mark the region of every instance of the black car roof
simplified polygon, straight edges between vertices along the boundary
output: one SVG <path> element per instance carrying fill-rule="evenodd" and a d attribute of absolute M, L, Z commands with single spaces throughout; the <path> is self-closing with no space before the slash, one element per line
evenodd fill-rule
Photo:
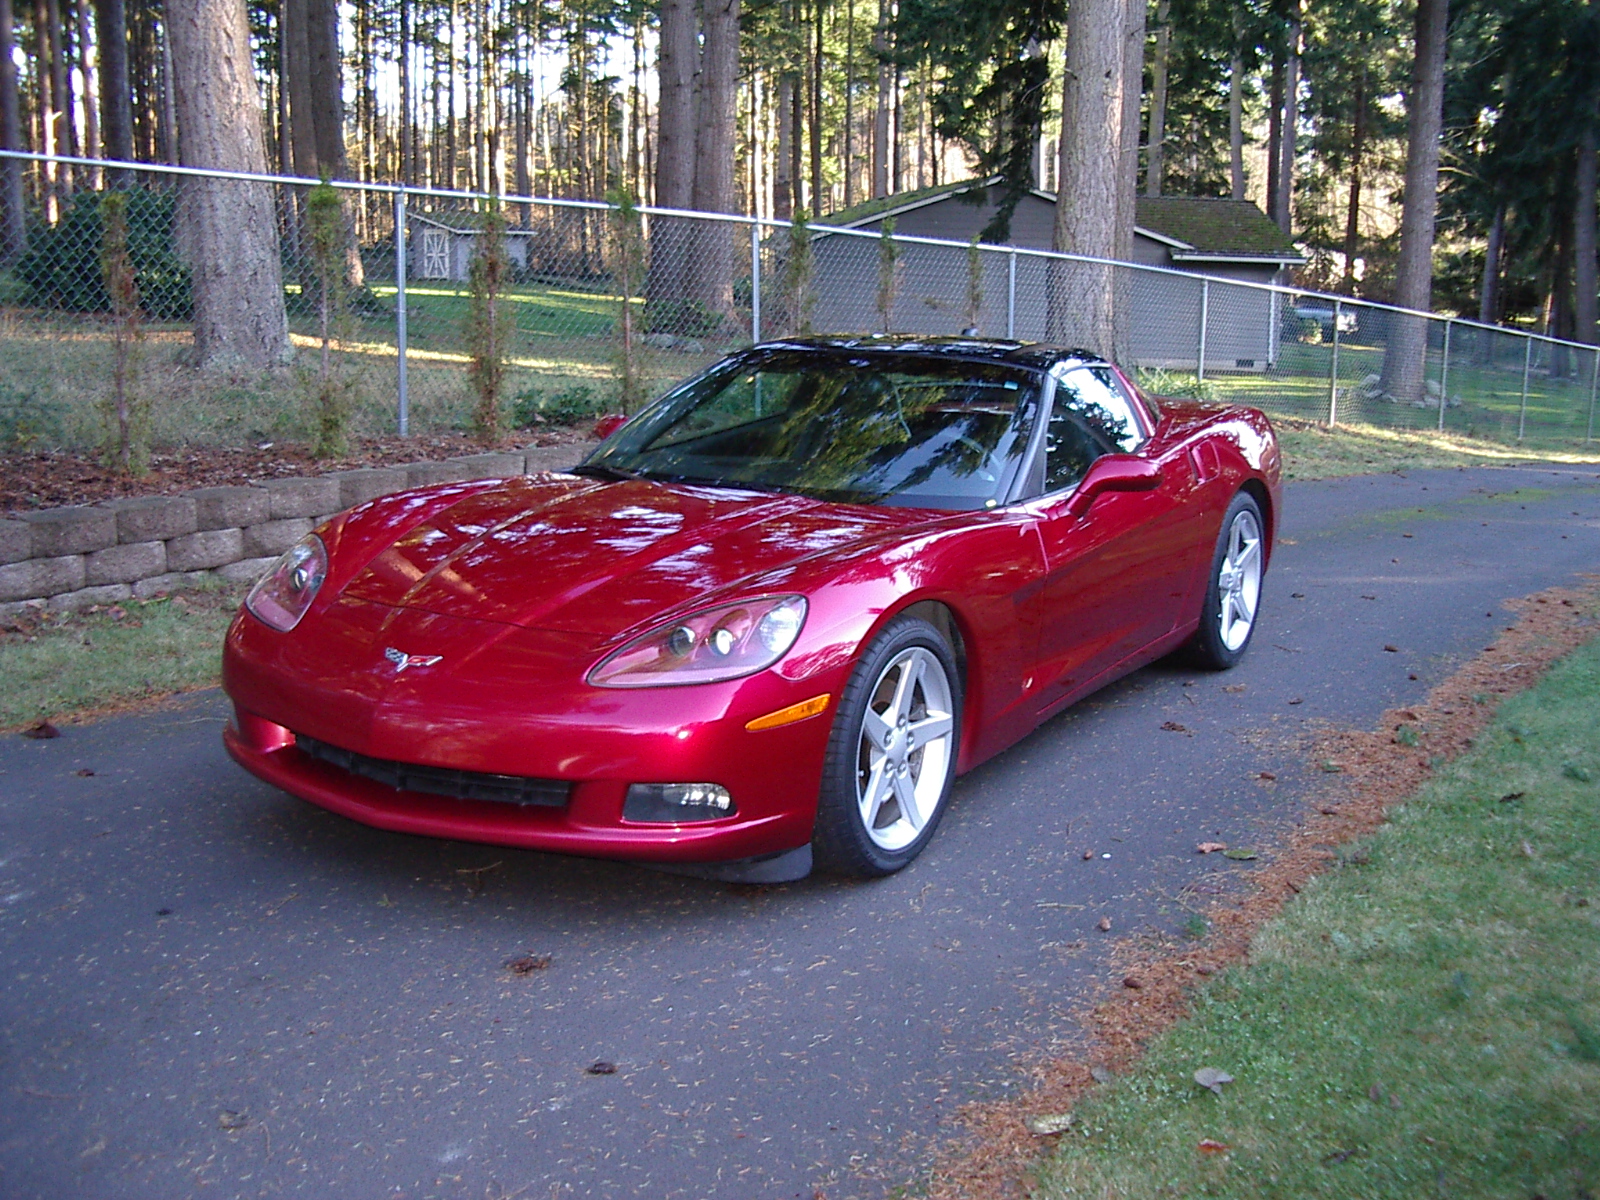
<path fill-rule="evenodd" d="M 1086 350 L 1063 347 L 1045 343 L 1029 343 L 1012 340 L 946 336 L 888 335 L 824 335 L 784 338 L 760 343 L 754 350 L 787 349 L 864 353 L 922 353 L 965 360 L 999 361 L 1046 371 L 1060 362 L 1106 363 L 1103 357 Z"/>

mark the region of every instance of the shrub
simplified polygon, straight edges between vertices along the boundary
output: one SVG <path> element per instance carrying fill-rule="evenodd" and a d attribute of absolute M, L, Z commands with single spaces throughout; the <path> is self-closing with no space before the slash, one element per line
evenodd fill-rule
<path fill-rule="evenodd" d="M 719 318 L 708 306 L 698 300 L 679 298 L 651 300 L 646 307 L 644 326 L 647 333 L 655 334 L 659 333 L 688 338 L 706 339 L 713 336 L 720 328 Z"/>
<path fill-rule="evenodd" d="M 62 431 L 60 406 L 41 399 L 33 390 L 22 390 L 0 381 L 0 452 L 11 453 L 27 451 L 42 443 L 60 442 Z"/>
<path fill-rule="evenodd" d="M 571 384 L 561 390 L 549 393 L 537 388 L 526 389 L 517 395 L 513 408 L 513 420 L 516 428 L 528 428 L 542 421 L 559 424 L 575 424 L 600 415 L 608 409 L 608 400 L 587 385 Z"/>
<path fill-rule="evenodd" d="M 1206 402 L 1219 402 L 1221 397 L 1217 387 L 1212 381 L 1199 379 L 1193 374 L 1169 371 L 1161 368 L 1141 368 L 1137 373 L 1137 381 L 1140 388 L 1151 396 L 1198 400 Z"/>
<path fill-rule="evenodd" d="M 15 275 L 25 286 L 29 303 L 75 312 L 112 312 L 114 307 L 99 266 L 104 236 L 101 198 L 105 193 L 86 191 L 76 195 L 57 225 L 37 228 L 30 235 L 30 249 L 16 264 Z M 174 196 L 169 192 L 129 189 L 123 192 L 127 227 L 127 252 L 143 311 L 154 320 L 187 321 L 192 315 L 190 272 L 177 258 L 174 243 Z"/>
<path fill-rule="evenodd" d="M 113 468 L 126 475 L 143 475 L 147 472 L 150 413 L 149 398 L 138 390 L 139 343 L 142 339 L 141 302 L 133 261 L 129 250 L 126 193 L 109 190 L 99 202 L 103 232 L 100 260 L 102 281 L 112 305 L 114 354 L 112 390 L 101 406 L 107 459 Z"/>

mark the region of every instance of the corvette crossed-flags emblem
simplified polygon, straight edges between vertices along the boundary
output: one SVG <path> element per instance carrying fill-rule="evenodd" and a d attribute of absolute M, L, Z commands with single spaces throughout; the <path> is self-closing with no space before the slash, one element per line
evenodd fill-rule
<path fill-rule="evenodd" d="M 394 665 L 396 674 L 402 673 L 409 668 L 417 668 L 431 666 L 441 661 L 443 656 L 435 655 L 416 655 L 408 654 L 392 647 L 386 647 L 384 651 L 384 657 Z"/>

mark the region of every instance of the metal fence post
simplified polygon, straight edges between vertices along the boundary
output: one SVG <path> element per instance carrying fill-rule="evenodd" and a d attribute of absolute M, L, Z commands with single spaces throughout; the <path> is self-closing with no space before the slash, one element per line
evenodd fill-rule
<path fill-rule="evenodd" d="M 1209 304 L 1209 279 L 1202 278 L 1202 285 L 1196 374 L 1197 382 L 1204 382 L 1204 366 L 1206 351 Z"/>
<path fill-rule="evenodd" d="M 1017 253 L 1014 248 L 1009 251 L 1008 258 L 1008 281 L 1006 338 L 1015 340 L 1016 288 Z"/>
<path fill-rule="evenodd" d="M 1453 319 L 1447 318 L 1445 323 L 1440 384 L 1438 431 L 1443 433 L 1445 424 L 1445 414 L 1448 403 L 1448 380 Z"/>
<path fill-rule="evenodd" d="M 1522 378 L 1518 433 L 1517 438 L 1518 442 L 1522 441 L 1524 437 L 1527 405 L 1533 346 L 1533 338 L 1527 335 L 1523 335 L 1525 339 L 1525 354 Z"/>
<path fill-rule="evenodd" d="M 405 191 L 402 187 L 395 196 L 396 328 L 397 356 L 398 428 L 399 436 L 409 436 L 409 414 L 407 364 L 407 310 L 406 287 L 407 276 L 406 199 Z"/>
<path fill-rule="evenodd" d="M 1591 384 L 1591 393 L 1585 442 L 1586 446 L 1593 441 L 1597 392 L 1600 392 L 1600 347 L 1596 347 L 1593 352 L 1594 362 Z"/>
<path fill-rule="evenodd" d="M 1340 330 L 1342 302 L 1335 299 L 1332 335 L 1333 339 L 1330 372 L 1330 385 L 1328 423 L 1330 429 L 1337 425 L 1337 387 L 1340 341 Z"/>
<path fill-rule="evenodd" d="M 760 254 L 760 224 L 752 223 L 750 227 L 750 242 L 752 281 L 752 341 L 757 344 L 762 340 L 761 329 L 761 277 Z"/>

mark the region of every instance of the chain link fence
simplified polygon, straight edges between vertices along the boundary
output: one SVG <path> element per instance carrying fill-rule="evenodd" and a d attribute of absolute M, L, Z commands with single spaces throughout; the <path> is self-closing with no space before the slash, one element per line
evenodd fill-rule
<path fill-rule="evenodd" d="M 0 272 L 0 448 L 88 448 L 102 443 L 118 377 L 137 398 L 155 446 L 311 440 L 330 374 L 343 392 L 355 436 L 470 429 L 477 402 L 471 367 L 486 308 L 474 302 L 474 265 L 498 239 L 503 281 L 494 298 L 504 420 L 514 429 L 575 420 L 640 402 L 741 345 L 797 333 L 900 333 L 1047 340 L 1073 296 L 1069 267 L 1093 263 L 1047 252 L 899 237 L 819 225 L 806 230 L 746 218 L 643 209 L 631 214 L 603 204 L 337 183 L 344 229 L 331 264 L 310 229 L 307 181 L 59 159 L 53 187 L 36 156 L 0 152 L 31 200 L 26 249 Z M 1113 264 L 1118 354 L 1154 390 L 1250 404 L 1277 416 L 1445 432 L 1543 451 L 1593 445 L 1600 360 L 1594 347 L 1344 298 L 1132 264 Z M 195 264 L 185 245 L 186 191 L 218 177 L 269 196 L 276 219 L 284 305 L 294 358 L 269 371 L 199 372 L 193 366 Z M 109 290 L 107 192 L 124 196 L 126 260 L 139 295 L 131 313 Z"/>

